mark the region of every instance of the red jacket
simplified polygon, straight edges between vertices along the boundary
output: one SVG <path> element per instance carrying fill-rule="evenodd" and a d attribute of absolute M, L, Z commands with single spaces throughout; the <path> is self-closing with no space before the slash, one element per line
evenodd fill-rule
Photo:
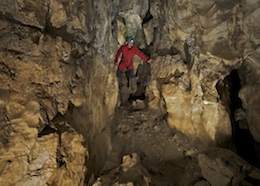
<path fill-rule="evenodd" d="M 124 46 L 121 46 L 117 53 L 115 57 L 115 62 L 116 64 L 121 53 L 122 53 L 121 61 L 120 62 L 120 66 L 127 67 L 129 69 L 133 69 L 133 57 L 135 54 L 139 56 L 143 61 L 147 62 L 148 60 L 148 59 L 136 46 L 132 46 L 131 50 L 130 48 L 129 50 L 127 45 L 122 45 Z"/>

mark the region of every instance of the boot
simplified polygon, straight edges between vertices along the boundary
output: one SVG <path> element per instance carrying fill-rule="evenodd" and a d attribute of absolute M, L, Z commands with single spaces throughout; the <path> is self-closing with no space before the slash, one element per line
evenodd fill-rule
<path fill-rule="evenodd" d="M 135 78 L 130 78 L 130 85 L 131 89 L 133 92 L 136 91 L 137 87 L 136 83 Z"/>

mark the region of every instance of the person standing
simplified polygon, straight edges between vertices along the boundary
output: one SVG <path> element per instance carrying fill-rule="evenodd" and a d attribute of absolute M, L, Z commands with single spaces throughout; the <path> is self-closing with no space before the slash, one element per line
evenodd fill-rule
<path fill-rule="evenodd" d="M 132 90 L 134 90 L 136 85 L 135 80 L 134 68 L 133 61 L 133 57 L 134 55 L 138 55 L 143 61 L 148 63 L 152 62 L 152 59 L 148 59 L 134 44 L 134 38 L 130 36 L 131 37 L 128 37 L 124 45 L 121 46 L 118 50 L 116 54 L 114 62 L 115 62 L 116 66 L 119 58 L 121 54 L 121 59 L 118 65 L 117 72 L 117 77 L 119 81 L 119 87 L 123 85 L 122 84 L 121 77 L 124 70 L 125 69 L 129 70 L 130 76 L 130 86 Z"/>

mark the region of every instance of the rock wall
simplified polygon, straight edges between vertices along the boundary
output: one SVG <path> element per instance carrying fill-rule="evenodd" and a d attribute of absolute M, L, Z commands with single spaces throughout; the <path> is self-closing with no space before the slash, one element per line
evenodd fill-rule
<path fill-rule="evenodd" d="M 256 18 L 259 14 L 259 1 L 254 1 L 248 2 L 243 0 L 226 2 L 210 0 L 205 2 L 185 0 L 185 1 L 155 1 L 143 1 L 138 3 L 130 1 L 124 1 L 123 5 L 119 6 L 119 10 L 117 18 L 118 32 L 118 42 L 122 44 L 126 35 L 133 35 L 139 48 L 149 48 L 151 57 L 155 59 L 152 68 L 153 83 L 150 87 L 151 94 L 155 97 L 158 103 L 154 104 L 155 109 L 161 106 L 161 101 L 163 98 L 166 110 L 169 114 L 168 120 L 170 125 L 180 130 L 191 137 L 197 138 L 206 143 L 221 144 L 230 139 L 231 135 L 230 111 L 228 100 L 224 100 L 220 95 L 216 88 L 218 82 L 223 80 L 234 69 L 238 69 L 241 81 L 256 82 L 250 80 L 258 77 L 259 69 L 259 64 L 258 59 L 259 53 L 258 49 L 259 35 L 256 30 L 260 27 Z M 257 92 L 259 85 L 254 83 L 253 87 L 248 91 L 248 86 L 246 82 L 242 87 L 240 94 L 240 98 L 243 102 L 243 107 L 246 111 L 246 120 L 254 137 L 258 142 L 257 127 L 255 124 L 258 118 L 257 106 L 253 103 L 258 103 L 259 97 Z M 251 109 L 246 109 L 249 99 L 253 99 Z M 141 5 L 143 10 L 147 10 L 146 14 L 139 10 Z M 174 76 L 175 71 L 183 75 Z M 149 3 L 149 10 L 146 9 Z M 247 73 L 243 69 L 247 68 Z M 255 71 L 249 74 L 249 71 Z"/>
<path fill-rule="evenodd" d="M 1 88 L 0 92 L 1 118 L 1 149 L 0 153 L 1 167 L 0 185 L 38 185 L 84 185 L 85 181 L 98 174 L 102 167 L 110 148 L 110 123 L 117 99 L 117 94 L 114 90 L 118 87 L 114 74 L 110 69 L 109 64 L 110 46 L 109 42 L 112 38 L 110 20 L 110 9 L 104 11 L 101 3 L 77 0 L 73 1 L 29 1 L 25 0 L 19 1 L 4 1 L 0 0 L 0 35 L 1 39 L 0 50 L 0 69 Z"/>
<path fill-rule="evenodd" d="M 164 104 L 169 115 L 168 120 L 170 125 L 182 131 L 191 137 L 200 139 L 206 143 L 210 143 L 221 144 L 231 136 L 231 128 L 228 103 L 222 99 L 216 89 L 217 82 L 222 80 L 234 69 L 238 69 L 242 85 L 239 95 L 243 102 L 243 107 L 246 113 L 246 120 L 253 135 L 255 140 L 259 141 L 257 122 L 259 117 L 257 106 L 259 102 L 258 88 L 259 56 L 259 33 L 255 30 L 259 29 L 258 22 L 256 18 L 259 14 L 259 1 L 216 1 L 212 0 L 204 2 L 187 0 L 183 1 L 150 1 L 150 12 L 152 16 L 151 20 L 144 24 L 144 31 L 146 38 L 147 44 L 150 44 L 152 39 L 152 56 L 155 60 L 152 66 L 153 81 L 150 88 L 157 100 L 164 100 Z M 253 86 L 250 82 L 255 82 Z M 157 107 L 161 105 L 158 102 Z M 248 105 L 249 101 L 252 105 Z"/>

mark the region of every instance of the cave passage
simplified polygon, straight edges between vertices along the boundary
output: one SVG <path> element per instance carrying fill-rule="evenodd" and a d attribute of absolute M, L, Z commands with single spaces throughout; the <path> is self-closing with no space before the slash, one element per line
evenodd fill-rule
<path fill-rule="evenodd" d="M 238 95 L 239 92 L 241 88 L 240 80 L 239 75 L 237 70 L 236 69 L 232 71 L 231 71 L 230 75 L 229 75 L 225 78 L 227 81 L 229 85 L 230 93 L 230 114 L 232 129 L 232 135 L 233 145 L 234 145 L 238 155 L 240 156 L 251 164 L 255 166 L 259 167 L 259 163 L 257 160 L 255 145 L 256 143 L 253 137 L 248 128 L 241 127 L 242 123 L 247 126 L 247 123 L 245 118 L 244 118 L 240 120 L 236 119 L 236 115 L 239 110 L 243 112 L 244 110 L 242 104 L 242 102 Z"/>

